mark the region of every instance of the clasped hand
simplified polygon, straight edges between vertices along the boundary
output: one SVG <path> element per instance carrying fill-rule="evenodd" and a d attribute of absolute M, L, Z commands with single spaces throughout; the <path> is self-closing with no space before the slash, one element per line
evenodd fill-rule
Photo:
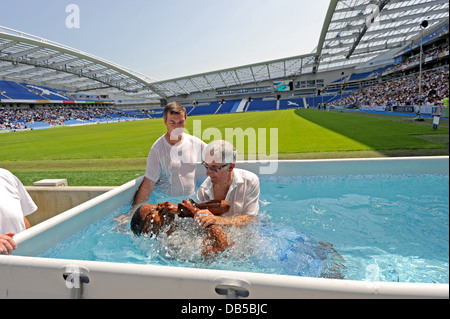
<path fill-rule="evenodd" d="M 14 233 L 9 233 L 5 234 L 0 234 L 0 254 L 8 255 L 8 254 L 12 253 L 13 250 L 17 249 L 17 245 L 15 241 L 13 239 Z"/>
<path fill-rule="evenodd" d="M 198 225 L 203 228 L 205 229 L 210 226 L 213 225 L 218 224 L 220 217 L 214 215 L 208 210 L 201 210 L 196 213 L 195 218 L 194 218 Z"/>

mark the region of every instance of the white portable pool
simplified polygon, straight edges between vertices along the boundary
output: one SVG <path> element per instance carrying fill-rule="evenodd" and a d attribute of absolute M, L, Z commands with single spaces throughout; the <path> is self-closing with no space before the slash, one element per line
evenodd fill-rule
<path fill-rule="evenodd" d="M 130 202 L 143 179 L 139 178 L 34 227 L 14 237 L 19 246 L 12 256 L 0 256 L 0 298 L 67 298 L 71 297 L 94 298 L 166 298 L 189 299 L 196 298 L 207 299 L 233 297 L 257 299 L 292 298 L 449 298 L 449 284 L 404 283 L 392 282 L 373 282 L 304 277 L 209 269 L 202 269 L 92 261 L 43 258 L 36 257 L 52 247 L 121 206 Z M 424 158 L 370 159 L 295 161 L 284 161 L 276 162 L 278 176 L 312 176 L 378 174 L 449 174 L 449 157 L 444 157 Z M 267 167 L 268 163 L 238 163 L 238 167 L 259 173 L 261 167 Z"/>

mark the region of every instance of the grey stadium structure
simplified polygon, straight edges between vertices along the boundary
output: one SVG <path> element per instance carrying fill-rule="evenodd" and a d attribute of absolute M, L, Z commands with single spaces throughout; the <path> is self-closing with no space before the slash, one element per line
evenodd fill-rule
<path fill-rule="evenodd" d="M 208 105 L 212 103 L 219 105 L 226 100 L 246 100 L 257 99 L 261 102 L 269 100 L 282 100 L 295 97 L 311 99 L 309 104 L 318 102 L 317 96 L 328 101 L 345 91 L 377 83 L 392 72 L 392 68 L 418 52 L 418 47 L 426 42 L 429 46 L 436 41 L 448 45 L 449 4 L 447 0 L 331 0 L 316 50 L 309 54 L 235 67 L 161 81 L 81 51 L 0 25 L 0 81 L 31 85 L 41 88 L 51 88 L 70 98 L 72 104 L 91 98 L 96 105 L 108 103 L 125 110 L 155 110 L 174 100 L 193 106 Z M 19 98 L 9 95 L 0 87 L 0 107 L 62 104 L 66 98 L 49 97 L 41 94 L 36 98 Z M 434 67 L 446 67 L 448 73 L 448 48 L 439 58 Z M 249 110 L 244 107 L 241 111 Z"/>

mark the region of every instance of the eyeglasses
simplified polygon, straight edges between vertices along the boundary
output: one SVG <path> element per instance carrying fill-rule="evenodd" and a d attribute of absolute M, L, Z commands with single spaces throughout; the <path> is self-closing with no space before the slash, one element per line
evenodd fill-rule
<path fill-rule="evenodd" d="M 211 171 L 216 173 L 218 172 L 227 166 L 230 165 L 229 163 L 224 165 L 219 168 L 213 167 L 208 166 L 204 160 L 202 163 L 202 164 L 208 171 L 208 169 L 211 170 Z"/>

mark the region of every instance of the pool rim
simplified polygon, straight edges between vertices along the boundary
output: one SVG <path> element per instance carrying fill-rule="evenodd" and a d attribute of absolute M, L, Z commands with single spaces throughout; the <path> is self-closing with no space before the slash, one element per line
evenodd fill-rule
<path fill-rule="evenodd" d="M 396 283 L 386 282 L 372 282 L 345 280 L 303 277 L 219 270 L 147 265 L 124 264 L 118 263 L 43 258 L 14 254 L 9 256 L 0 256 L 0 270 L 11 269 L 15 267 L 26 267 L 33 269 L 63 267 L 69 263 L 76 264 L 92 273 L 104 271 L 122 274 L 129 272 L 139 274 L 139 276 L 153 278 L 156 273 L 168 280 L 180 278 L 185 276 L 199 280 L 223 277 L 230 278 L 237 278 L 242 282 L 247 282 L 249 286 L 268 285 L 273 289 L 280 288 L 299 292 L 291 298 L 302 298 L 303 294 L 309 297 L 314 290 L 313 296 L 336 298 L 358 297 L 365 298 L 449 298 L 449 284 Z M 36 235 L 48 231 L 56 224 L 60 224 L 105 201 L 126 191 L 132 194 L 136 189 L 144 177 L 140 177 L 96 198 L 59 215 L 22 233 L 14 236 L 20 250 L 21 244 L 33 239 Z M 323 160 L 297 160 L 277 161 L 286 165 L 318 165 L 320 170 L 324 164 L 334 163 L 339 167 L 351 166 L 387 162 L 401 167 L 405 161 L 412 163 L 412 159 L 416 162 L 430 161 L 441 164 L 440 168 L 432 167 L 433 172 L 448 173 L 448 156 L 433 157 L 351 159 Z M 251 163 L 239 162 L 238 166 L 246 169 L 255 165 L 267 164 L 267 162 L 256 162 Z M 0 299 L 3 286 L 0 282 Z M 446 166 L 442 167 L 443 162 L 446 162 Z M 305 174 L 312 174 L 308 170 Z M 406 167 L 404 171 L 409 171 Z M 281 298 L 289 298 L 285 296 Z"/>

